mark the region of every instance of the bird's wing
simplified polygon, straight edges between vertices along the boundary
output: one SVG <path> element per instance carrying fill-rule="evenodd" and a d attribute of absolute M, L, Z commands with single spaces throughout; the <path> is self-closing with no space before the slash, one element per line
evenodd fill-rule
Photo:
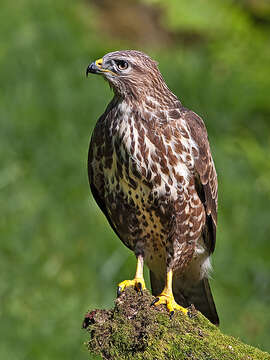
<path fill-rule="evenodd" d="M 92 182 L 90 182 L 90 188 L 93 196 L 96 202 L 103 213 L 106 217 L 111 227 L 119 238 L 121 239 L 121 238 L 117 231 L 108 214 L 105 204 L 102 199 L 99 195 L 99 194 L 96 188 Z"/>
<path fill-rule="evenodd" d="M 106 205 L 101 195 L 98 190 L 94 184 L 94 181 L 92 172 L 92 168 L 91 164 L 93 159 L 93 150 L 94 142 L 99 141 L 101 141 L 103 138 L 102 130 L 104 125 L 104 120 L 105 120 L 107 116 L 112 116 L 110 112 L 112 109 L 114 104 L 114 100 L 109 103 L 103 115 L 101 115 L 97 122 L 96 126 L 92 135 L 90 142 L 88 156 L 88 175 L 90 187 L 93 196 L 96 202 L 103 213 L 107 219 L 111 227 L 114 231 L 117 236 L 123 241 L 121 237 L 117 231 L 116 228 L 111 220 L 107 210 Z"/>
<path fill-rule="evenodd" d="M 206 218 L 206 223 L 203 230 L 203 237 L 206 245 L 210 253 L 214 251 L 216 239 L 217 211 L 217 189 L 218 185 L 216 172 L 210 149 L 206 128 L 202 119 L 192 111 L 183 109 L 181 116 L 186 123 L 192 139 L 196 145 L 195 146 L 192 153 L 194 159 L 195 171 L 195 184 L 197 192 L 205 208 Z M 188 306 L 192 303 L 200 311 L 214 324 L 219 325 L 219 320 L 214 301 L 211 292 L 208 280 L 206 277 L 202 279 L 198 282 L 192 283 L 187 287 L 183 287 L 181 276 L 180 278 L 174 278 L 174 290 L 175 300 L 180 304 L 184 306 Z"/>
<path fill-rule="evenodd" d="M 89 182 L 91 191 L 94 198 L 94 199 L 101 210 L 106 217 L 110 225 L 118 237 L 121 239 L 121 238 L 116 229 L 114 225 L 111 220 L 109 215 L 105 204 L 97 189 L 94 184 L 91 173 L 90 168 L 90 167 L 88 168 Z M 90 155 L 90 150 L 89 153 Z M 90 146 L 91 148 L 91 145 Z"/>
<path fill-rule="evenodd" d="M 205 237 L 210 253 L 214 251 L 216 240 L 217 213 L 218 199 L 218 187 L 217 176 L 209 145 L 207 131 L 203 121 L 198 115 L 193 112 L 188 110 L 184 114 L 183 116 L 190 130 L 191 136 L 197 146 L 193 153 L 195 165 L 196 173 L 195 183 L 198 194 L 206 209 L 206 226 L 205 228 L 206 232 Z"/>

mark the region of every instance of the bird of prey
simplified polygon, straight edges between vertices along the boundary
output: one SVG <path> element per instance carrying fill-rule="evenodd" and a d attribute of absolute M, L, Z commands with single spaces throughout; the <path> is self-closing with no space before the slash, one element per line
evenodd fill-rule
<path fill-rule="evenodd" d="M 90 142 L 88 168 L 91 191 L 96 201 L 112 228 L 124 244 L 133 251 L 138 260 L 134 279 L 121 282 L 118 287 L 119 295 L 126 287 L 133 286 L 140 291 L 146 288 L 143 276 L 143 265 L 145 262 L 150 270 L 151 285 L 156 305 L 165 304 L 171 315 L 177 310 L 188 313 L 187 307 L 193 303 L 213 324 L 218 324 L 219 320 L 209 285 L 208 276 L 211 267 L 209 258 L 215 247 L 217 218 L 217 176 L 209 145 L 207 133 L 203 120 L 197 115 L 183 106 L 179 100 L 166 85 L 155 61 L 142 52 L 133 50 L 110 52 L 87 67 L 86 74 L 99 74 L 108 82 L 114 93 L 113 98 L 97 122 Z"/>

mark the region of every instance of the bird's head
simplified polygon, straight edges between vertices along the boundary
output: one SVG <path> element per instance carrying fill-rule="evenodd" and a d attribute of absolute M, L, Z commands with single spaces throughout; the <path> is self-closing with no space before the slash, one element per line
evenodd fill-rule
<path fill-rule="evenodd" d="M 153 92 L 153 89 L 158 89 L 166 86 L 157 66 L 157 63 L 147 55 L 139 51 L 131 50 L 126 50 L 122 51 L 119 51 L 108 53 L 101 58 L 91 63 L 86 70 L 86 75 L 90 74 L 101 74 L 108 82 L 116 94 L 123 97 L 130 96 L 137 98 L 139 98 L 145 94 L 149 94 Z"/>

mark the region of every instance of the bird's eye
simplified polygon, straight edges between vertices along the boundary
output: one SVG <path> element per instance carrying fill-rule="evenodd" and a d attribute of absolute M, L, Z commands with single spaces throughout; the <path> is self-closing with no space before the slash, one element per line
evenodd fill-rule
<path fill-rule="evenodd" d="M 128 62 L 127 62 L 123 60 L 118 60 L 117 59 L 116 64 L 119 69 L 120 70 L 124 70 L 128 68 Z"/>

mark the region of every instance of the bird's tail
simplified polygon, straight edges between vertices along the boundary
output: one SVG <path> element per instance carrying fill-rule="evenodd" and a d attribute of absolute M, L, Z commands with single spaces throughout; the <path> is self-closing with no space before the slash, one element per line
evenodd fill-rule
<path fill-rule="evenodd" d="M 183 288 L 182 285 L 181 278 L 175 278 L 173 282 L 173 290 L 175 299 L 178 304 L 187 307 L 193 304 L 197 310 L 198 310 L 214 324 L 219 326 L 219 320 L 215 305 L 209 284 L 208 278 L 204 278 L 192 286 Z M 151 285 L 153 293 L 156 297 L 163 289 L 164 284 L 162 284 L 158 278 L 156 278 L 153 272 L 150 272 Z"/>
<path fill-rule="evenodd" d="M 175 300 L 181 304 L 182 298 L 184 297 L 187 306 L 194 304 L 195 308 L 198 310 L 214 324 L 219 326 L 219 320 L 216 308 L 210 288 L 208 279 L 204 278 L 195 284 L 191 287 L 183 289 L 179 295 L 179 291 L 175 290 Z M 173 288 L 177 289 L 177 283 L 175 283 Z"/>

